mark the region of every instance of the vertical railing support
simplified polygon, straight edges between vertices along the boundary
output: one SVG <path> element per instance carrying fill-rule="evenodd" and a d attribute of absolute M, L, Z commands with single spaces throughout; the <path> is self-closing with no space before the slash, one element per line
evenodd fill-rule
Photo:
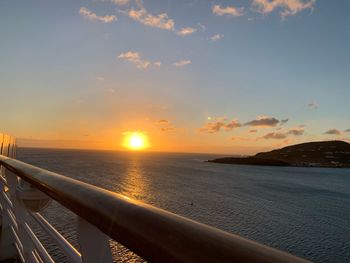
<path fill-rule="evenodd" d="M 25 222 L 26 211 L 19 201 L 16 195 L 16 189 L 18 185 L 18 180 L 17 175 L 6 169 L 5 174 L 8 184 L 10 195 L 10 199 L 13 205 L 13 210 L 16 220 L 18 228 L 16 232 L 22 244 L 23 251 L 21 251 L 25 261 L 26 261 L 30 262 L 32 251 L 34 251 L 35 247 L 28 236 L 25 229 Z"/>
<path fill-rule="evenodd" d="M 109 237 L 102 232 L 97 228 L 86 221 L 80 217 L 78 219 L 78 238 L 80 246 L 82 258 L 82 263 L 112 263 L 113 259 L 109 243 Z"/>
<path fill-rule="evenodd" d="M 14 258 L 17 256 L 16 246 L 15 248 L 14 241 L 15 241 L 11 231 L 11 221 L 8 214 L 7 209 L 10 209 L 3 195 L 6 194 L 5 191 L 5 187 L 4 183 L 0 180 L 0 198 L 1 208 L 2 210 L 0 214 L 1 214 L 1 219 L 0 226 L 1 230 L 0 237 L 0 261 L 2 260 Z M 0 176 L 3 176 L 4 173 L 1 171 L 4 171 L 3 167 L 0 167 Z"/>

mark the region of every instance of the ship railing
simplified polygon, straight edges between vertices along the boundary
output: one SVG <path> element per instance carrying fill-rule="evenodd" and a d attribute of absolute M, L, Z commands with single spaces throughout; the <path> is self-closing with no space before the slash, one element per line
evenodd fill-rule
<path fill-rule="evenodd" d="M 109 191 L 14 159 L 15 145 L 8 142 L 0 156 L 1 175 L 0 180 L 1 194 L 0 199 L 2 223 L 0 251 L 0 260 L 16 256 L 23 262 L 55 262 L 52 257 L 29 225 L 28 214 L 34 219 L 53 243 L 66 255 L 69 262 L 98 263 L 113 262 L 110 244 L 110 238 L 120 243 L 147 261 L 154 262 L 308 262 L 292 255 L 197 222 Z M 51 199 L 56 201 L 77 215 L 77 232 L 79 251 L 71 244 L 40 214 L 48 205 Z"/>

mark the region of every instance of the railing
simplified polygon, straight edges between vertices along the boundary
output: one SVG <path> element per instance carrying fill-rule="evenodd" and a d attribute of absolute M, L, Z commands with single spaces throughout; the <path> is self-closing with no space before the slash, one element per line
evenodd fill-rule
<path fill-rule="evenodd" d="M 153 262 L 307 262 L 291 255 L 240 237 L 205 225 L 120 195 L 68 177 L 39 168 L 5 156 L 1 154 L 0 163 L 2 167 L 1 184 L 1 198 L 2 230 L 1 237 L 0 258 L 10 257 L 14 249 L 22 262 L 55 262 L 33 232 L 25 219 L 25 214 L 29 213 L 51 239 L 66 255 L 70 262 L 96 263 L 101 262 L 113 262 L 112 256 L 109 245 L 109 237 L 120 243 L 146 260 Z M 45 209 L 50 199 L 54 199 L 79 217 L 77 230 L 80 252 L 75 249 L 55 228 L 48 223 L 38 211 Z"/>

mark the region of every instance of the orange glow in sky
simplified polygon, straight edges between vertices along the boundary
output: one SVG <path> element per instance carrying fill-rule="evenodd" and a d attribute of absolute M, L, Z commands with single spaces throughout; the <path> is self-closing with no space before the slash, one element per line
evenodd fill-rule
<path fill-rule="evenodd" d="M 0 101 L 0 132 L 16 137 L 19 147 L 170 152 L 215 153 L 249 155 L 308 141 L 339 140 L 350 142 L 349 102 L 350 18 L 347 11 L 350 1 L 323 1 L 317 0 L 183 1 L 168 1 L 110 0 L 104 1 L 64 1 L 40 1 L 40 9 L 28 1 L 0 1 L 0 58 L 0 96 L 7 98 Z"/>
<path fill-rule="evenodd" d="M 128 149 L 131 150 L 136 151 L 143 150 L 149 147 L 149 145 L 150 147 L 148 138 L 145 133 L 139 132 L 134 132 L 130 133 L 126 133 L 123 142 L 123 146 Z"/>

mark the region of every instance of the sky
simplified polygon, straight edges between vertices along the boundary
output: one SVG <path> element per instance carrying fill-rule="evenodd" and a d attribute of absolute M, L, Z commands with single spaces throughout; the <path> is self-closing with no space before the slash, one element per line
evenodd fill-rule
<path fill-rule="evenodd" d="M 200 0 L 153 0 L 31 1 L 2 0 L 0 4 L 0 131 L 16 136 L 19 146 L 121 150 L 124 135 L 134 132 L 144 133 L 149 139 L 149 151 L 180 152 L 205 152 L 239 154 L 249 154 L 302 142 L 335 139 L 350 141 L 350 15 L 350 1 L 346 0 Z"/>

